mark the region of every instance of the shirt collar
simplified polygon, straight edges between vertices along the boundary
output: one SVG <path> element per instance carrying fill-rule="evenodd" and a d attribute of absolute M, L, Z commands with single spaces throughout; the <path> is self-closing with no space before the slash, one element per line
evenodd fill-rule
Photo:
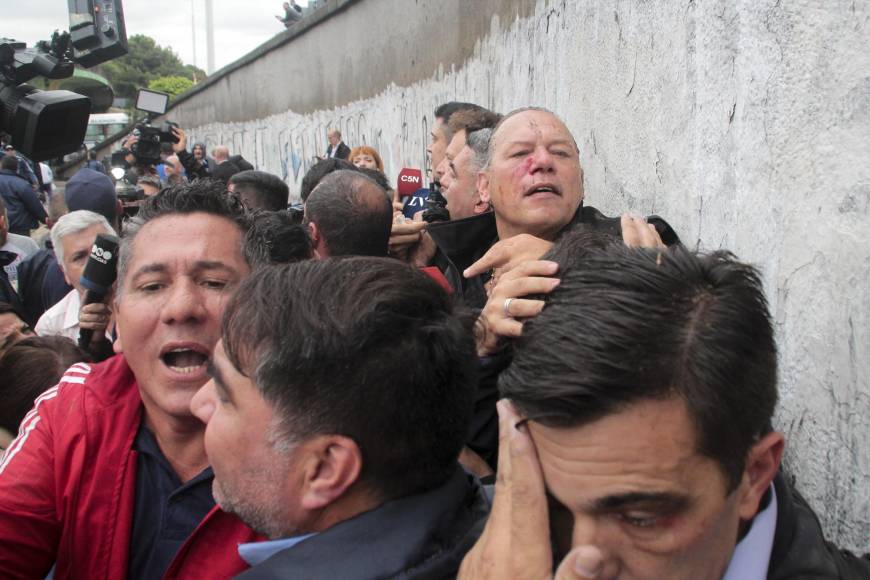
<path fill-rule="evenodd" d="M 722 580 L 766 580 L 774 539 L 777 516 L 777 507 L 776 494 L 773 484 L 771 484 L 768 505 L 753 519 L 750 530 L 737 545 L 725 574 Z"/>
<path fill-rule="evenodd" d="M 238 551 L 241 558 L 251 567 L 257 566 L 279 552 L 289 549 L 309 538 L 316 535 L 316 531 L 315 533 L 306 534 L 277 540 L 238 544 Z"/>
<path fill-rule="evenodd" d="M 63 330 L 67 330 L 79 326 L 79 316 L 81 303 L 78 290 L 74 289 L 70 293 L 68 302 L 64 313 L 63 326 Z"/>

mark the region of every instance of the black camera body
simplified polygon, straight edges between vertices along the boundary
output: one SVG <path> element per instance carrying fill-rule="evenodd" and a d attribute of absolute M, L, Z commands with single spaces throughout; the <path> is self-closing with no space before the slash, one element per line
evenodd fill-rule
<path fill-rule="evenodd" d="M 159 128 L 146 124 L 139 124 L 134 128 L 133 135 L 138 137 L 138 141 L 131 146 L 131 151 L 136 158 L 138 163 L 146 165 L 155 165 L 160 163 L 161 143 L 178 143 L 178 139 L 172 132 L 172 127 L 178 127 L 178 124 L 170 121 L 165 121 Z"/>
<path fill-rule="evenodd" d="M 63 79 L 72 76 L 76 65 L 91 67 L 128 52 L 121 0 L 68 0 L 71 33 L 54 33 L 50 41 L 41 41 L 31 48 L 12 39 L 0 38 L 0 131 L 9 132 L 15 148 L 36 162 L 78 151 L 84 138 L 91 109 L 90 99 L 72 92 L 61 90 L 41 91 L 25 83 L 38 76 L 53 79 Z"/>
<path fill-rule="evenodd" d="M 422 215 L 422 219 L 428 223 L 432 223 L 446 221 L 450 221 L 450 215 L 447 206 L 447 200 L 443 196 L 440 189 L 440 183 L 433 181 L 430 185 L 430 192 L 427 201 L 427 208 Z"/>

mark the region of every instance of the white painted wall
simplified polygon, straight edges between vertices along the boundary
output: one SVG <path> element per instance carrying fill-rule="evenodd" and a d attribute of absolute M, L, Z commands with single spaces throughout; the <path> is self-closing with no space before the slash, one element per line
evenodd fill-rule
<path fill-rule="evenodd" d="M 427 80 L 407 87 L 389 86 L 374 98 L 303 116 L 290 111 L 247 123 L 199 126 L 191 132 L 213 144 L 226 141 L 261 168 L 283 176 L 296 191 L 312 156 L 324 153 L 326 127 L 339 124 L 349 145 L 372 144 L 382 153 L 391 179 L 404 166 L 423 166 L 431 112 L 441 101 L 471 100 L 503 112 L 529 104 L 549 107 L 565 119 L 581 146 L 588 202 L 613 215 L 624 211 L 662 214 L 687 243 L 706 249 L 726 248 L 762 268 L 778 333 L 781 364 L 781 402 L 777 422 L 788 438 L 787 465 L 798 477 L 798 485 L 820 515 L 830 539 L 857 550 L 870 551 L 870 231 L 870 4 L 867 0 L 593 1 L 538 1 L 533 17 L 505 23 L 493 16 L 490 33 L 476 44 L 473 57 L 457 69 L 441 70 Z"/>

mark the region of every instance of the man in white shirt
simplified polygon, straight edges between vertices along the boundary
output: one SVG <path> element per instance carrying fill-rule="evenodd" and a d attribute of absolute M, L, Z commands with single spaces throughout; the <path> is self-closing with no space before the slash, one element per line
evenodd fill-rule
<path fill-rule="evenodd" d="M 102 233 L 116 235 L 114 230 L 102 215 L 86 210 L 77 210 L 69 213 L 61 217 L 51 230 L 52 244 L 67 283 L 75 288 L 61 300 L 45 312 L 39 319 L 35 327 L 36 333 L 41 336 L 52 335 L 63 335 L 77 342 L 79 336 L 81 301 L 84 289 L 79 282 L 89 255 L 91 247 L 98 234 Z M 108 326 L 108 316 L 103 305 L 91 305 L 101 311 L 92 313 L 97 317 L 104 317 Z"/>

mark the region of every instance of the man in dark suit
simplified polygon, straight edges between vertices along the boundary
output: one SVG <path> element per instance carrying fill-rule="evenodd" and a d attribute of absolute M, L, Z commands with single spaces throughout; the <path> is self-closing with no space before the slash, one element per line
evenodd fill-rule
<path fill-rule="evenodd" d="M 525 261 L 497 284 L 517 284 L 514 273 L 550 264 L 561 282 L 544 301 L 505 302 L 504 310 L 520 319 L 521 337 L 513 343 L 513 363 L 498 376 L 501 443 L 492 513 L 484 533 L 463 564 L 460 580 L 554 577 L 575 579 L 778 580 L 801 578 L 851 580 L 870 578 L 870 555 L 860 559 L 825 541 L 818 519 L 780 468 L 785 438 L 772 427 L 777 398 L 777 348 L 760 272 L 723 251 L 701 256 L 678 245 L 668 249 L 633 248 L 585 224 L 563 237 L 545 257 L 553 262 Z M 532 285 L 544 278 L 525 278 Z"/>
<path fill-rule="evenodd" d="M 328 132 L 327 136 L 329 144 L 324 158 L 329 158 L 333 157 L 346 160 L 349 158 L 350 152 L 350 148 L 342 142 L 342 137 L 340 131 L 336 129 L 333 129 Z"/>
<path fill-rule="evenodd" d="M 205 442 L 215 475 L 214 495 L 223 510 L 237 516 L 269 541 L 226 544 L 252 568 L 239 577 L 249 579 L 295 576 L 310 578 L 453 578 L 465 553 L 476 540 L 484 524 L 488 503 L 480 485 L 460 468 L 457 459 L 469 426 L 474 382 L 474 348 L 470 321 L 445 291 L 424 274 L 390 258 L 346 257 L 340 259 L 310 260 L 260 270 L 248 278 L 228 304 L 221 342 L 208 368 L 213 379 L 195 395 L 190 409 L 207 425 Z M 198 542 L 189 544 L 176 560 L 176 572 L 208 562 L 223 547 Z"/>

